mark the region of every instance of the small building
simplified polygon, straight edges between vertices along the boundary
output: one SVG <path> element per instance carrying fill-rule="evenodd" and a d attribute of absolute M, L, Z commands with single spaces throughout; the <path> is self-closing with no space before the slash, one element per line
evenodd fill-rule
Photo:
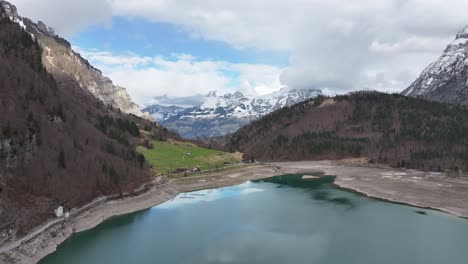
<path fill-rule="evenodd" d="M 68 211 L 67 210 L 64 214 L 65 220 L 68 221 L 70 217 L 70 212 Z"/>
<path fill-rule="evenodd" d="M 195 173 L 196 172 L 200 172 L 201 171 L 199 167 L 196 167 L 192 168 L 189 172 Z"/>
<path fill-rule="evenodd" d="M 63 216 L 64 212 L 63 206 L 59 206 L 58 208 L 54 209 L 54 212 L 57 218 L 59 218 Z"/>

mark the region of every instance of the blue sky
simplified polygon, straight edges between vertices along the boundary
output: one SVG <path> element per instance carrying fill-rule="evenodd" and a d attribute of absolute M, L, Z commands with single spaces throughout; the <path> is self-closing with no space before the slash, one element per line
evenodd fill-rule
<path fill-rule="evenodd" d="M 221 93 L 239 91 L 252 95 L 269 93 L 282 88 L 279 79 L 281 70 L 289 65 L 289 52 L 256 48 L 240 48 L 219 40 L 210 40 L 194 34 L 182 26 L 169 23 L 152 22 L 142 18 L 127 18 L 114 15 L 109 23 L 94 25 L 72 35 L 69 40 L 75 48 L 79 52 L 94 65 L 100 69 L 117 84 L 128 88 L 131 95 L 140 104 L 145 104 L 154 97 L 167 94 L 174 97 L 189 96 L 197 93 L 204 94 L 212 90 L 217 90 Z"/>
<path fill-rule="evenodd" d="M 158 55 L 170 58 L 172 53 L 185 54 L 189 54 L 196 57 L 200 60 L 206 60 L 227 61 L 233 63 L 241 63 L 264 64 L 272 65 L 280 67 L 284 67 L 288 65 L 289 52 L 283 51 L 273 51 L 250 48 L 240 49 L 234 47 L 222 41 L 211 40 L 207 40 L 189 33 L 183 27 L 167 23 L 153 23 L 141 18 L 133 18 L 113 17 L 110 25 L 96 25 L 74 35 L 69 39 L 72 44 L 81 48 L 89 50 L 93 49 L 109 51 L 115 53 L 133 53 L 145 56 L 154 56 Z"/>

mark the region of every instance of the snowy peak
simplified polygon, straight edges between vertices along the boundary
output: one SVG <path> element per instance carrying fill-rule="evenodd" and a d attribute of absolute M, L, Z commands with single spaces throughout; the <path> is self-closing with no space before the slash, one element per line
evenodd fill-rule
<path fill-rule="evenodd" d="M 1 13 L 3 13 L 2 16 L 4 17 L 8 17 L 12 20 L 17 19 L 21 19 L 18 14 L 16 6 L 13 5 L 8 2 L 1 0 L 0 0 L 0 4 L 2 7 L 4 12 Z M 7 16 L 4 16 L 5 15 Z"/>
<path fill-rule="evenodd" d="M 456 39 L 451 43 L 447 47 L 439 59 L 427 67 L 421 74 L 402 94 L 407 96 L 422 97 L 432 100 L 459 104 L 468 103 L 468 25 L 456 35 Z"/>
<path fill-rule="evenodd" d="M 207 92 L 209 93 L 205 96 L 207 97 L 217 97 L 217 91 L 214 90 L 214 91 Z"/>
<path fill-rule="evenodd" d="M 468 26 L 466 26 L 456 35 L 456 39 L 468 39 Z"/>
<path fill-rule="evenodd" d="M 267 95 L 250 97 L 246 96 L 240 92 L 228 93 L 220 96 L 216 91 L 212 91 L 205 95 L 198 105 L 190 107 L 180 107 L 180 105 L 165 106 L 158 104 L 150 105 L 142 110 L 150 113 L 152 117 L 163 125 L 179 132 L 182 136 L 191 138 L 195 137 L 218 136 L 233 132 L 250 121 L 265 115 L 280 108 L 298 103 L 322 94 L 320 90 L 312 89 L 292 89 L 285 88 Z M 172 101 L 181 103 L 182 101 L 172 97 Z M 153 100 L 158 101 L 162 97 L 158 97 Z M 187 97 L 188 101 L 193 97 Z"/>
<path fill-rule="evenodd" d="M 224 95 L 223 97 L 226 99 L 237 100 L 245 98 L 243 94 L 240 92 L 236 92 L 233 94 L 229 93 Z"/>
<path fill-rule="evenodd" d="M 153 113 L 152 116 L 156 121 L 165 120 L 167 120 L 177 115 L 185 110 L 186 109 L 181 107 L 175 106 L 168 106 L 156 105 L 152 105 L 145 108 L 145 112 L 148 112 Z"/>
<path fill-rule="evenodd" d="M 217 91 L 211 91 L 206 95 L 201 103 L 194 107 L 184 107 L 189 110 L 190 108 L 192 117 L 211 117 L 215 116 L 222 117 L 256 118 L 283 107 L 291 105 L 308 99 L 320 95 L 322 91 L 313 89 L 290 89 L 284 88 L 280 90 L 266 95 L 254 97 L 247 97 L 240 92 L 230 93 L 222 95 L 217 95 Z M 154 104 L 142 109 L 153 115 L 157 120 L 164 121 L 159 118 L 166 115 L 161 115 L 157 112 L 161 110 L 167 111 L 169 109 L 184 109 L 173 104 L 172 108 L 164 107 L 162 105 Z M 157 101 L 162 97 L 158 97 L 153 101 Z M 222 116 L 218 115 L 222 112 Z"/>
<path fill-rule="evenodd" d="M 23 18 L 18 15 L 16 6 L 13 5 L 8 2 L 1 0 L 0 0 L 0 4 L 2 8 L 2 12 L 1 16 L 7 18 L 8 18 L 12 21 L 20 25 L 23 30 L 27 29 L 26 28 L 26 26 L 23 20 Z"/>

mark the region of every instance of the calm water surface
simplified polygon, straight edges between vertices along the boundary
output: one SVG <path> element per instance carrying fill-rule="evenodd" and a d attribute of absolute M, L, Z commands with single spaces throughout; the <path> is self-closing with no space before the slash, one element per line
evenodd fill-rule
<path fill-rule="evenodd" d="M 91 230 L 74 235 L 58 247 L 57 251 L 43 260 L 40 264 L 84 264 L 120 263 L 151 264 L 155 263 L 172 264 L 238 263 L 287 264 L 301 263 L 366 264 L 413 264 L 417 263 L 432 264 L 468 263 L 468 221 L 438 212 L 376 201 L 334 188 L 331 177 L 319 180 L 301 180 L 301 176 L 281 176 L 265 180 L 245 183 L 239 186 L 181 194 L 173 200 L 144 211 L 111 219 Z"/>

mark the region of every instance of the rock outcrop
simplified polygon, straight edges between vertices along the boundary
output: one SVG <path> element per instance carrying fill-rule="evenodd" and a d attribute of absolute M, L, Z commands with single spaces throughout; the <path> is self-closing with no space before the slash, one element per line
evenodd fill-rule
<path fill-rule="evenodd" d="M 4 16 L 17 23 L 33 37 L 41 45 L 43 52 L 42 57 L 44 65 L 49 72 L 57 79 L 62 81 L 70 77 L 79 84 L 80 87 L 89 91 L 106 105 L 110 105 L 117 109 L 121 109 L 122 112 L 131 114 L 148 119 L 152 119 L 149 115 L 141 111 L 139 106 L 133 102 L 125 88 L 114 84 L 110 79 L 104 76 L 101 71 L 95 68 L 86 60 L 73 50 L 68 41 L 55 34 L 52 28 L 48 27 L 42 22 L 35 23 L 29 19 L 19 16 L 15 6 L 5 1 L 0 0 L 0 4 L 4 7 L 5 12 Z"/>
<path fill-rule="evenodd" d="M 440 58 L 436 61 L 428 66 L 421 74 L 402 94 L 406 96 L 419 97 L 444 102 L 460 104 L 468 104 L 468 26 L 457 34 L 456 38 L 445 50 Z"/>

